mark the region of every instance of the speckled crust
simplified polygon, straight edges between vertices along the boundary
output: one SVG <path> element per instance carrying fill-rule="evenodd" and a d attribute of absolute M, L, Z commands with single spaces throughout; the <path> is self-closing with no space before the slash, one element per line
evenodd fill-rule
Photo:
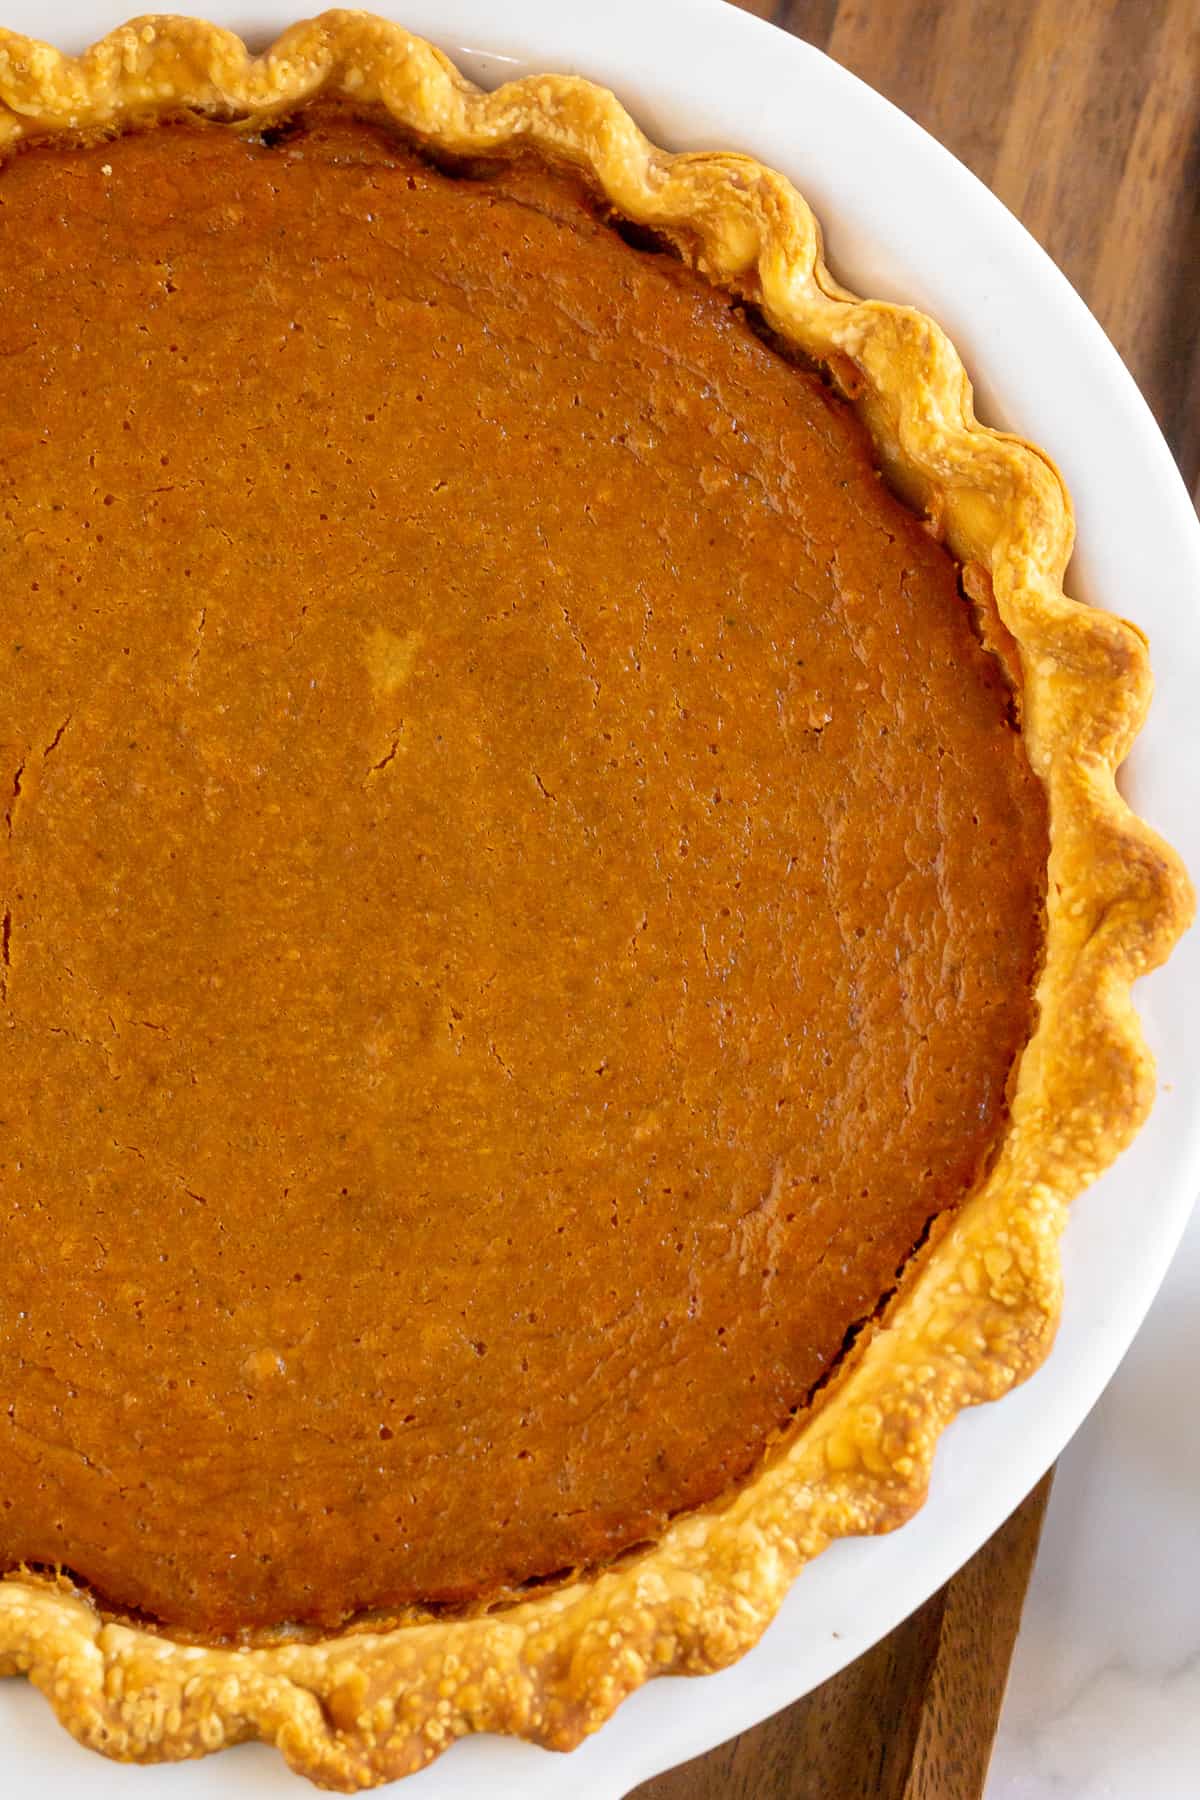
<path fill-rule="evenodd" d="M 106 1618 L 68 1585 L 17 1575 L 0 1584 L 0 1673 L 27 1672 L 79 1740 L 118 1759 L 190 1758 L 252 1736 L 274 1741 L 292 1766 L 324 1786 L 353 1791 L 415 1771 L 469 1731 L 507 1731 L 564 1750 L 598 1727 L 628 1693 L 654 1674 L 716 1670 L 756 1642 L 801 1566 L 837 1536 L 893 1529 L 922 1504 L 937 1438 L 958 1409 L 1004 1393 L 1047 1355 L 1059 1313 L 1059 1239 L 1067 1203 L 1127 1144 L 1151 1105 L 1154 1072 L 1130 1002 L 1130 982 L 1162 960 L 1191 915 L 1192 893 L 1178 859 L 1121 802 L 1113 777 L 1143 718 L 1151 687 L 1144 642 L 1134 627 L 1066 599 L 1061 584 L 1074 533 L 1069 499 L 1044 453 L 975 421 L 970 384 L 954 350 L 930 319 L 907 308 L 856 299 L 823 266 L 818 224 L 787 180 L 739 154 L 669 155 L 648 142 L 609 92 L 572 77 L 540 76 L 481 93 L 436 50 L 390 22 L 335 11 L 289 31 L 257 59 L 234 36 L 198 21 L 151 17 L 120 28 L 78 60 L 0 32 L 0 150 L 29 134 L 120 125 L 184 106 L 263 122 L 322 92 L 383 105 L 407 128 L 441 151 L 485 154 L 524 141 L 591 170 L 619 213 L 668 235 L 710 278 L 758 304 L 777 331 L 829 366 L 866 421 L 893 482 L 935 521 L 976 584 L 989 582 L 1023 661 L 1027 752 L 1049 791 L 1052 829 L 1046 954 L 1037 1031 L 1022 1060 L 1007 1139 L 988 1180 L 931 1248 L 881 1327 L 865 1338 L 819 1406 L 749 1484 L 720 1504 L 677 1519 L 653 1548 L 590 1577 L 495 1612 L 246 1648 L 197 1648 Z"/>

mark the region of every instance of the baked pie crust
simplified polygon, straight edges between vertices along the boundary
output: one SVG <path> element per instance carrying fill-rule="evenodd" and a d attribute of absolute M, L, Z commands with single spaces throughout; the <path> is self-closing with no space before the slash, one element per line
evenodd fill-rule
<path fill-rule="evenodd" d="M 169 16 L 132 22 L 75 59 L 12 33 L 0 33 L 0 149 L 55 132 L 105 131 L 186 109 L 265 126 L 320 93 L 383 108 L 422 144 L 442 154 L 484 156 L 520 142 L 585 169 L 620 215 L 665 237 L 712 282 L 760 308 L 773 330 L 831 372 L 865 423 L 890 482 L 939 529 L 972 587 L 990 593 L 1022 659 L 1024 745 L 1049 797 L 1051 835 L 1044 966 L 1037 989 L 1037 1030 L 1022 1056 L 1005 1140 L 983 1184 L 931 1244 L 882 1322 L 861 1335 L 818 1406 L 751 1480 L 718 1502 L 675 1518 L 652 1546 L 565 1586 L 535 1590 L 500 1609 L 438 1615 L 379 1631 L 369 1621 L 315 1642 L 284 1631 L 243 1648 L 190 1644 L 105 1614 L 69 1582 L 19 1571 L 0 1583 L 0 1673 L 28 1673 L 79 1740 L 120 1760 L 192 1757 L 252 1737 L 275 1742 L 296 1771 L 348 1791 L 416 1771 L 465 1733 L 497 1730 L 565 1750 L 600 1725 L 628 1693 L 655 1674 L 710 1672 L 754 1645 L 801 1567 L 836 1537 L 894 1529 L 922 1504 L 937 1438 L 957 1410 L 1001 1395 L 1036 1368 L 1051 1347 L 1060 1308 L 1059 1238 L 1069 1201 L 1121 1152 L 1151 1107 L 1154 1069 L 1129 998 L 1132 981 L 1161 962 L 1192 915 L 1192 894 L 1179 860 L 1120 799 L 1113 778 L 1143 719 L 1151 690 L 1145 643 L 1134 626 L 1066 598 L 1061 584 L 1074 537 L 1070 503 L 1055 468 L 1038 448 L 978 424 L 964 367 L 938 327 L 915 310 L 852 296 L 824 268 L 818 224 L 786 179 L 741 154 L 669 154 L 648 142 L 611 93 L 572 76 L 536 76 L 484 94 L 428 44 L 368 14 L 334 12 L 289 30 L 260 58 L 216 26 Z"/>

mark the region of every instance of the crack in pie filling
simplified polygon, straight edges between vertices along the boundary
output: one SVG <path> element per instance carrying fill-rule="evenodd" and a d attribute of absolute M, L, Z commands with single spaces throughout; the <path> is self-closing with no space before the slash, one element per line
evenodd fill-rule
<path fill-rule="evenodd" d="M 398 26 L 336 13 L 297 30 L 266 60 L 195 21 L 128 27 L 74 65 L 0 37 L 0 377 L 3 498 L 0 1182 L 8 1253 L 0 1269 L 0 1667 L 32 1671 L 82 1738 L 120 1756 L 184 1755 L 262 1734 L 323 1782 L 352 1787 L 415 1769 L 462 1731 L 498 1727 L 566 1746 L 656 1669 L 714 1667 L 754 1641 L 798 1565 L 833 1535 L 894 1524 L 916 1505 L 944 1418 L 1034 1367 L 1053 1334 L 1061 1205 L 1136 1127 L 1151 1090 L 1126 992 L 1186 920 L 1187 884 L 1170 853 L 1121 807 L 1110 779 L 1146 703 L 1145 654 L 1133 630 L 1061 597 L 1070 513 L 1045 460 L 973 423 L 951 349 L 919 314 L 856 305 L 816 264 L 811 221 L 786 183 L 742 157 L 671 158 L 647 145 L 609 95 L 558 77 L 483 96 Z"/>

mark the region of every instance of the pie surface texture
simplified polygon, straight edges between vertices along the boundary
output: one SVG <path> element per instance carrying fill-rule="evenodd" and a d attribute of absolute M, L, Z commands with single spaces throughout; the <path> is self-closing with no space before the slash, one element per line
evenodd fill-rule
<path fill-rule="evenodd" d="M 1188 887 L 1172 856 L 1124 807 L 1111 780 L 1149 697 L 1144 645 L 1132 628 L 1063 597 L 1070 505 L 1040 453 L 978 427 L 955 353 L 920 314 L 853 300 L 827 277 L 813 220 L 786 181 L 740 156 L 671 157 L 648 144 L 607 92 L 551 76 L 480 94 L 430 47 L 366 15 L 328 14 L 253 61 L 227 33 L 175 19 L 125 28 L 77 62 L 0 38 L 6 499 L 18 539 L 5 564 L 4 1184 L 11 1253 L 0 1289 L 6 1507 L 0 1531 L 0 1668 L 29 1671 L 83 1741 L 122 1757 L 185 1756 L 261 1734 L 317 1780 L 350 1788 L 410 1772 L 469 1729 L 503 1729 L 566 1748 L 652 1673 L 718 1667 L 755 1641 L 799 1566 L 835 1535 L 891 1527 L 919 1505 L 938 1432 L 952 1413 L 1029 1373 L 1053 1339 L 1064 1205 L 1137 1129 L 1153 1085 L 1127 992 L 1187 920 Z"/>
<path fill-rule="evenodd" d="M 4 256 L 8 360 L 5 398 L 36 442 L 13 470 L 24 544 L 6 565 L 9 716 L 22 741 L 5 849 L 11 889 L 0 1087 L 28 1101 L 9 1125 L 3 1389 L 21 1395 L 2 1451 L 13 1506 L 0 1525 L 0 1563 L 65 1563 L 115 1604 L 206 1634 L 288 1622 L 336 1627 L 366 1607 L 476 1600 L 611 1557 L 743 1476 L 878 1303 L 927 1225 L 973 1189 L 1006 1123 L 1008 1076 L 1030 1031 L 1047 851 L 1044 794 L 1025 757 L 1002 664 L 978 641 L 952 558 L 880 484 L 862 427 L 815 375 L 791 367 L 676 257 L 632 249 L 589 205 L 578 178 L 530 166 L 441 175 L 382 127 L 313 111 L 268 144 L 201 122 L 20 153 L 6 171 L 3 231 L 13 249 L 69 218 L 37 260 Z M 203 436 L 195 455 L 177 427 L 190 409 Z"/>

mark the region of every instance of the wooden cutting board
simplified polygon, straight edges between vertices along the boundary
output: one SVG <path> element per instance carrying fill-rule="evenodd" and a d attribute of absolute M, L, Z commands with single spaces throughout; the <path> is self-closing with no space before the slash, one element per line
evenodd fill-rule
<path fill-rule="evenodd" d="M 1099 318 L 1143 388 L 1200 506 L 1200 0 L 782 0 L 734 0 L 824 50 L 911 114 L 989 184 L 1051 253 Z M 982 1551 L 940 1592 L 878 1646 L 795 1706 L 710 1754 L 635 1789 L 636 1800 L 980 1800 L 1051 1478 L 1047 1477 Z"/>

